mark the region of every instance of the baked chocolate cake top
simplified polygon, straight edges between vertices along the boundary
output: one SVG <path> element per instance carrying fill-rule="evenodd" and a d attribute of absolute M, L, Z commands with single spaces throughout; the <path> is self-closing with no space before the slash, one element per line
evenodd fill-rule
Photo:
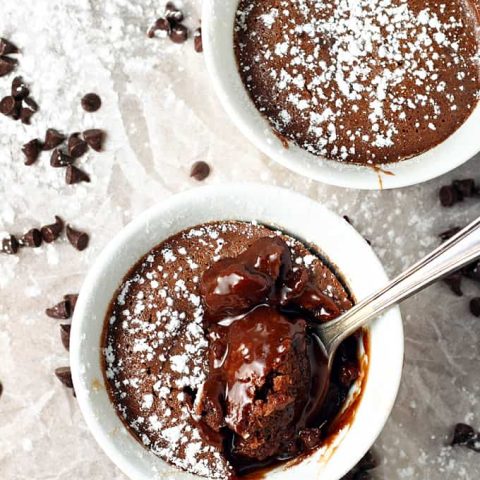
<path fill-rule="evenodd" d="M 478 29 L 479 23 L 476 0 L 241 0 L 237 11 L 234 36 L 236 54 L 242 79 L 257 109 L 266 116 L 276 131 L 313 154 L 344 162 L 374 165 L 398 161 L 425 152 L 445 140 L 465 122 L 477 104 L 479 88 Z"/>
<path fill-rule="evenodd" d="M 338 313 L 351 307 L 352 303 L 342 284 L 328 267 L 299 241 L 263 226 L 244 222 L 219 222 L 195 227 L 173 236 L 148 253 L 129 273 L 115 295 L 107 317 L 104 340 L 105 372 L 111 398 L 120 416 L 136 437 L 149 449 L 164 460 L 190 472 L 211 478 L 232 478 L 254 467 L 266 466 L 279 459 L 266 457 L 271 454 L 270 446 L 256 430 L 255 444 L 245 435 L 234 438 L 217 422 L 224 422 L 223 417 L 205 403 L 213 398 L 203 391 L 210 372 L 211 353 L 220 332 L 213 333 L 205 321 L 205 304 L 202 295 L 202 279 L 206 271 L 222 259 L 240 256 L 258 240 L 267 237 L 280 237 L 287 243 L 294 265 L 305 269 L 318 292 L 324 295 Z M 293 339 L 284 338 L 279 345 L 284 365 L 275 367 L 282 374 L 273 382 L 275 394 L 256 404 L 253 414 L 258 416 L 258 424 L 271 425 L 268 411 L 277 411 L 277 418 L 285 418 L 281 408 L 291 408 L 293 391 L 305 391 L 299 367 L 309 361 L 303 355 L 307 347 L 304 339 L 305 321 L 295 319 L 289 328 L 286 317 L 274 312 L 265 317 L 258 309 L 245 320 L 245 331 L 238 321 L 238 331 L 230 334 L 238 344 L 244 334 L 246 345 L 256 335 L 276 336 L 281 331 L 293 331 Z M 314 447 L 335 431 L 334 419 L 342 407 L 352 384 L 360 367 L 357 340 L 353 338 L 339 349 L 327 397 L 327 408 L 322 412 L 321 427 L 304 433 L 296 454 Z M 227 444 L 237 444 L 237 453 L 254 459 L 244 466 L 232 453 Z M 254 445 L 263 445 L 262 457 Z M 296 355 L 299 361 L 286 365 L 286 359 L 295 360 Z M 319 314 L 324 317 L 328 312 L 322 308 Z M 257 465 L 253 462 L 257 458 L 263 461 Z M 306 372 L 308 365 L 301 368 Z"/>

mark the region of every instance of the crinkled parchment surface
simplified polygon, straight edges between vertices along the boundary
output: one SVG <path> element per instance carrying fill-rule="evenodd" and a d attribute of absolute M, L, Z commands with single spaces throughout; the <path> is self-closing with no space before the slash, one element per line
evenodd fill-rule
<path fill-rule="evenodd" d="M 151 22 L 162 13 L 163 0 L 2 0 L 0 7 L 0 33 L 22 47 L 19 69 L 42 108 L 29 128 L 2 116 L 0 122 L 0 231 L 15 233 L 51 221 L 55 213 L 91 232 L 91 247 L 80 254 L 64 241 L 0 259 L 0 378 L 5 390 L 0 402 L 0 479 L 5 480 L 102 479 L 117 480 L 125 478 L 106 457 L 87 430 L 74 398 L 53 376 L 54 368 L 69 363 L 60 341 L 57 322 L 44 316 L 44 308 L 58 301 L 61 294 L 78 290 L 88 268 L 113 234 L 143 210 L 177 192 L 199 185 L 188 177 L 191 162 L 202 158 L 213 166 L 213 173 L 206 183 L 218 184 L 241 179 L 285 186 L 314 198 L 338 213 L 349 215 L 361 233 L 368 237 L 391 275 L 398 273 L 437 244 L 436 234 L 451 226 L 465 223 L 479 214 L 479 202 L 471 202 L 443 211 L 437 200 L 438 187 L 456 177 L 475 176 L 480 180 L 478 157 L 445 178 L 399 191 L 365 192 L 343 190 L 306 180 L 271 162 L 246 141 L 227 118 L 212 91 L 202 56 L 194 52 L 192 42 L 179 46 L 162 39 L 148 39 L 145 33 Z M 480 477 L 480 454 L 445 446 L 453 423 L 466 420 L 479 428 L 480 321 L 468 314 L 468 300 L 454 297 L 445 286 L 439 283 L 402 306 L 406 330 L 406 360 L 402 387 L 395 409 L 376 446 L 383 463 L 374 476 L 379 479 L 476 479 Z M 92 177 L 92 183 L 71 187 L 64 184 L 61 172 L 48 166 L 48 155 L 31 168 L 24 167 L 19 147 L 26 141 L 43 134 L 48 126 L 71 132 L 95 126 L 108 129 L 107 152 L 87 155 L 80 163 Z M 98 91 L 105 104 L 97 114 L 85 114 L 79 107 L 79 98 L 88 91 Z M 184 1 L 190 27 L 197 27 L 201 0 Z M 0 79 L 0 94 L 7 95 L 12 76 Z M 478 285 L 466 285 L 467 298 L 480 294 Z"/>

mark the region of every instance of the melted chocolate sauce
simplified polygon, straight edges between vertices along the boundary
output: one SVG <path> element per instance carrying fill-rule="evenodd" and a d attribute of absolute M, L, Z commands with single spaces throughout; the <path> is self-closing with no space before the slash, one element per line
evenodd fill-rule
<path fill-rule="evenodd" d="M 259 240 L 238 257 L 221 260 L 203 274 L 201 292 L 205 308 L 205 325 L 210 337 L 209 375 L 195 405 L 195 412 L 202 430 L 210 442 L 221 446 L 239 476 L 278 462 L 293 458 L 319 445 L 346 398 L 350 387 L 358 375 L 357 339 L 348 339 L 339 349 L 330 379 L 324 349 L 311 327 L 314 323 L 328 321 L 340 315 L 341 309 L 313 283 L 307 270 L 302 266 L 293 266 L 289 248 L 283 239 L 266 237 Z"/>

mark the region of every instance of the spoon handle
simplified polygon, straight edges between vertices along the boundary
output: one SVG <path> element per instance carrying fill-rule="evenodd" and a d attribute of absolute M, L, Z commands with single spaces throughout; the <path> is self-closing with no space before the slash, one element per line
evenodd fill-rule
<path fill-rule="evenodd" d="M 317 333 L 322 341 L 330 358 L 343 340 L 389 307 L 402 301 L 422 290 L 437 280 L 459 269 L 480 257 L 480 217 L 469 225 L 389 283 L 382 289 L 366 298 L 336 320 L 323 324 L 317 328 Z"/>

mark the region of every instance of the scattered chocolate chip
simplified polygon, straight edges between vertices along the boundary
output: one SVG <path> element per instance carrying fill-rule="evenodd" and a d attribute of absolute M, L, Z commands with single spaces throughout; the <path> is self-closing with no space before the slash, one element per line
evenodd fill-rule
<path fill-rule="evenodd" d="M 202 53 L 203 51 L 202 31 L 201 27 L 200 27 L 195 30 L 193 35 L 194 39 L 194 48 L 197 53 Z"/>
<path fill-rule="evenodd" d="M 13 79 L 11 87 L 11 94 L 14 98 L 18 100 L 22 100 L 29 96 L 30 92 L 28 87 L 23 80 L 22 76 L 18 76 Z"/>
<path fill-rule="evenodd" d="M 65 182 L 70 185 L 75 184 L 82 182 L 90 182 L 90 178 L 87 173 L 86 173 L 73 165 L 68 165 L 66 169 Z"/>
<path fill-rule="evenodd" d="M 66 136 L 54 129 L 49 129 L 46 131 L 45 140 L 43 146 L 43 150 L 51 150 L 55 148 L 65 141 Z"/>
<path fill-rule="evenodd" d="M 63 220 L 59 217 L 55 215 L 55 223 L 41 227 L 41 231 L 42 237 L 45 242 L 50 243 L 56 240 L 60 235 L 64 228 L 64 224 Z"/>
<path fill-rule="evenodd" d="M 9 235 L 8 237 L 3 239 L 2 241 L 1 248 L 1 252 L 3 253 L 12 255 L 17 253 L 19 248 L 19 244 L 18 241 L 14 235 Z"/>
<path fill-rule="evenodd" d="M 480 317 L 480 297 L 474 297 L 470 302 L 470 312 L 476 317 Z"/>
<path fill-rule="evenodd" d="M 37 160 L 39 156 L 42 149 L 42 144 L 38 139 L 34 139 L 23 145 L 22 149 L 23 155 L 24 153 L 25 159 L 24 164 L 28 166 L 34 164 Z"/>
<path fill-rule="evenodd" d="M 74 162 L 74 158 L 71 157 L 60 150 L 58 149 L 54 149 L 51 155 L 50 161 L 50 165 L 55 168 L 65 167 L 70 165 Z"/>
<path fill-rule="evenodd" d="M 463 275 L 472 280 L 479 281 L 480 281 L 480 262 L 475 262 L 469 265 L 468 265 L 462 269 L 462 271 Z"/>
<path fill-rule="evenodd" d="M 67 324 L 61 324 L 60 327 L 60 332 L 61 340 L 63 345 L 67 351 L 69 350 L 70 334 L 71 330 L 71 326 Z"/>
<path fill-rule="evenodd" d="M 206 162 L 202 161 L 197 161 L 192 165 L 191 169 L 190 176 L 198 181 L 202 181 L 208 177 L 210 173 L 210 167 Z"/>
<path fill-rule="evenodd" d="M 0 77 L 7 75 L 13 71 L 18 63 L 18 61 L 9 57 L 4 56 L 0 56 Z"/>
<path fill-rule="evenodd" d="M 370 470 L 374 469 L 378 467 L 379 463 L 378 459 L 371 449 L 369 450 L 360 461 L 357 465 L 357 467 L 361 470 Z"/>
<path fill-rule="evenodd" d="M 29 108 L 35 112 L 39 111 L 39 107 L 35 100 L 32 97 L 28 97 L 24 99 L 24 102 Z"/>
<path fill-rule="evenodd" d="M 94 150 L 100 152 L 103 148 L 103 144 L 105 137 L 105 132 L 99 129 L 90 129 L 83 132 L 83 137 L 86 143 Z"/>
<path fill-rule="evenodd" d="M 19 242 L 20 246 L 25 247 L 31 247 L 36 248 L 40 246 L 42 242 L 42 235 L 40 230 L 36 228 L 33 228 L 20 238 Z"/>
<path fill-rule="evenodd" d="M 11 115 L 11 119 L 12 118 L 15 120 L 19 120 L 21 117 L 22 103 L 23 102 L 19 100 L 15 100 L 15 107 Z"/>
<path fill-rule="evenodd" d="M 3 386 L 1 382 L 0 383 L 0 398 L 2 396 L 3 390 Z"/>
<path fill-rule="evenodd" d="M 449 239 L 458 233 L 462 228 L 460 227 L 453 227 L 439 234 L 439 238 L 444 241 L 448 240 Z"/>
<path fill-rule="evenodd" d="M 8 96 L 3 98 L 0 102 L 0 113 L 7 116 L 11 116 L 14 114 L 16 107 L 16 102 L 13 96 Z"/>
<path fill-rule="evenodd" d="M 185 42 L 188 38 L 188 30 L 184 25 L 180 24 L 176 24 L 171 27 L 173 28 L 172 29 L 170 35 L 170 39 L 175 43 L 176 43 L 180 44 Z"/>
<path fill-rule="evenodd" d="M 82 139 L 80 137 L 78 133 L 75 133 L 70 136 L 68 140 L 68 152 L 70 156 L 76 159 L 82 156 L 87 152 L 88 148 L 88 144 Z"/>
<path fill-rule="evenodd" d="M 81 100 L 81 104 L 83 109 L 88 112 L 93 113 L 91 112 L 96 112 L 101 106 L 101 99 L 97 94 L 93 93 L 87 93 Z"/>
<path fill-rule="evenodd" d="M 4 38 L 0 38 L 0 56 L 14 54 L 20 53 L 18 47 L 8 40 Z"/>
<path fill-rule="evenodd" d="M 184 19 L 184 15 L 182 11 L 178 9 L 172 1 L 170 1 L 166 3 L 165 12 L 166 18 L 174 23 L 176 23 L 180 22 Z"/>
<path fill-rule="evenodd" d="M 64 301 L 60 302 L 54 306 L 45 310 L 46 315 L 51 318 L 58 319 L 67 319 L 71 317 L 71 309 L 70 302 L 64 300 Z"/>
<path fill-rule="evenodd" d="M 452 183 L 452 187 L 463 197 L 471 197 L 475 195 L 476 189 L 475 183 L 474 179 L 465 179 L 461 180 L 454 180 Z"/>
<path fill-rule="evenodd" d="M 30 125 L 30 121 L 32 116 L 34 115 L 35 111 L 29 108 L 26 108 L 24 107 L 20 109 L 20 119 L 23 124 Z"/>
<path fill-rule="evenodd" d="M 359 471 L 355 473 L 353 477 L 353 480 L 371 480 L 371 474 L 367 471 Z"/>
<path fill-rule="evenodd" d="M 66 294 L 63 299 L 70 303 L 71 312 L 73 315 L 78 298 L 78 294 Z"/>
<path fill-rule="evenodd" d="M 89 235 L 83 232 L 76 230 L 69 225 L 67 225 L 66 230 L 67 237 L 72 246 L 78 250 L 82 251 L 87 248 L 89 240 Z"/>
<path fill-rule="evenodd" d="M 458 423 L 454 429 L 453 438 L 450 445 L 465 445 L 476 437 L 476 433 L 474 429 L 469 425 L 462 423 Z"/>
<path fill-rule="evenodd" d="M 69 388 L 73 388 L 73 383 L 71 375 L 71 371 L 69 367 L 61 367 L 56 369 L 55 370 L 55 374 L 58 379 L 65 387 Z"/>
<path fill-rule="evenodd" d="M 462 276 L 460 272 L 455 272 L 447 277 L 443 280 L 450 288 L 453 293 L 458 296 L 463 296 L 463 293 L 461 289 Z"/>
<path fill-rule="evenodd" d="M 377 468 L 379 463 L 376 457 L 370 449 L 354 468 L 340 480 L 367 480 L 372 478 L 369 472 L 374 469 Z"/>
<path fill-rule="evenodd" d="M 155 35 L 156 31 L 165 31 L 169 37 L 171 33 L 171 23 L 165 18 L 160 18 L 155 21 L 154 25 L 150 28 L 147 34 L 149 38 L 153 38 Z"/>
<path fill-rule="evenodd" d="M 461 200 L 459 192 L 451 186 L 447 185 L 442 187 L 439 192 L 439 196 L 442 207 L 450 207 Z"/>

